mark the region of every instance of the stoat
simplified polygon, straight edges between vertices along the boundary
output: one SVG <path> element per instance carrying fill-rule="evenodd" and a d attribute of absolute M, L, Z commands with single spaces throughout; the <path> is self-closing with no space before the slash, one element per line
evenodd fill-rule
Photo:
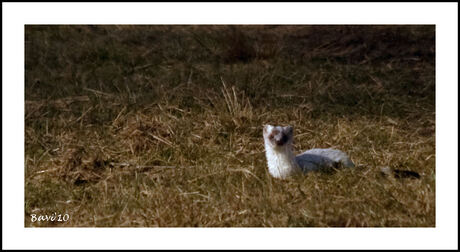
<path fill-rule="evenodd" d="M 304 152 L 296 156 L 293 152 L 293 127 L 289 126 L 283 127 L 279 126 L 265 125 L 263 131 L 266 155 L 269 173 L 274 177 L 279 178 L 285 178 L 297 174 L 306 173 L 310 171 L 319 170 L 330 167 L 336 167 L 340 166 L 345 167 L 354 167 L 354 163 L 350 159 L 345 153 L 339 150 L 329 148 L 327 149 L 312 149 Z"/>

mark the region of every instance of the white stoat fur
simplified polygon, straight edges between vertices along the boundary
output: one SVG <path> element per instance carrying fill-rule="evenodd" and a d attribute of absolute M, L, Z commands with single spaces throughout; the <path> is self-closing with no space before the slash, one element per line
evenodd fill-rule
<path fill-rule="evenodd" d="M 300 154 L 296 156 L 293 152 L 293 128 L 290 126 L 283 127 L 279 126 L 265 125 L 263 132 L 267 162 L 269 172 L 273 177 L 280 178 L 285 178 L 300 173 L 305 173 L 311 171 L 329 167 L 336 167 L 341 164 L 344 167 L 354 167 L 353 163 L 347 155 L 342 151 L 329 148 L 327 149 L 312 149 Z"/>

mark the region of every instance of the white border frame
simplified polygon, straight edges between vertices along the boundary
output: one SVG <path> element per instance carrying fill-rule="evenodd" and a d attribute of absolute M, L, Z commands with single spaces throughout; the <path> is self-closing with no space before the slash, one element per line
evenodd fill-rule
<path fill-rule="evenodd" d="M 106 248 L 117 249 L 127 248 L 134 249 L 154 248 L 201 249 L 219 248 L 234 249 L 305 249 L 365 249 L 413 249 L 458 249 L 458 243 L 458 32 L 458 3 L 2 3 L 3 17 L 3 70 L 3 106 L 2 143 L 3 151 L 2 230 L 3 248 L 8 249 Z M 436 228 L 204 228 L 24 228 L 24 45 L 24 24 L 436 24 Z"/>

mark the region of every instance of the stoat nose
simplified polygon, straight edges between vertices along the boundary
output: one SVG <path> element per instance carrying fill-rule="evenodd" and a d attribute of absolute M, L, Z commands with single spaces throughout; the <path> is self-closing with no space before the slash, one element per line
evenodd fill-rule
<path fill-rule="evenodd" d="M 284 145 L 286 142 L 286 136 L 282 134 L 279 134 L 275 136 L 274 139 L 275 143 L 278 145 Z"/>

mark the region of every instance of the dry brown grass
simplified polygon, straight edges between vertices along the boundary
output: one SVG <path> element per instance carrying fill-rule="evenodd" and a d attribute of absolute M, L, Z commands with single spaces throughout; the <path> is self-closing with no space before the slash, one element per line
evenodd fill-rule
<path fill-rule="evenodd" d="M 435 226 L 435 169 L 434 26 L 242 26 L 231 28 L 224 26 L 26 26 L 25 145 L 25 226 L 66 226 L 221 227 L 291 227 L 344 227 Z M 339 170 L 332 173 L 314 173 L 286 180 L 273 179 L 267 172 L 262 139 L 263 123 L 294 125 L 296 151 L 317 147 L 335 147 L 346 151 L 357 165 L 356 169 Z M 69 222 L 31 222 L 30 214 L 50 214 L 54 213 L 70 215 Z M 381 167 L 418 172 L 420 178 L 397 178 L 382 174 Z"/>

